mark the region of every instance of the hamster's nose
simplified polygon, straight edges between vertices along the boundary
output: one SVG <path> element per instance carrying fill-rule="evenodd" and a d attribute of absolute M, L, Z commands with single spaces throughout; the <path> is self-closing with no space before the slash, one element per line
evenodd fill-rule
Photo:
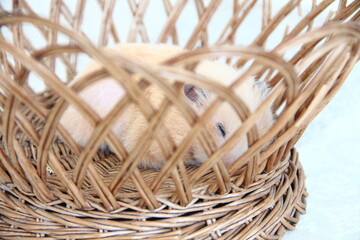
<path fill-rule="evenodd" d="M 232 156 L 234 155 L 227 153 L 229 154 L 225 154 L 222 158 L 222 159 L 224 163 L 227 167 L 231 165 L 231 164 L 235 159 L 234 160 L 235 156 Z"/>

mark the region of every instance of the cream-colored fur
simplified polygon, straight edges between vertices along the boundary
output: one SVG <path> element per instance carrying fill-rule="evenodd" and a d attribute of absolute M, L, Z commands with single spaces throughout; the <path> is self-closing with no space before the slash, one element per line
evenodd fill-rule
<path fill-rule="evenodd" d="M 93 108 L 100 117 L 105 117 L 118 102 L 125 96 L 126 92 L 120 84 L 110 77 L 98 81 L 83 89 L 79 94 L 81 98 Z M 122 44 L 106 48 L 105 52 L 115 59 L 118 54 L 124 54 L 137 61 L 154 67 L 159 63 L 183 51 L 180 47 L 171 45 L 131 44 Z M 133 103 L 115 123 L 112 130 L 128 152 L 132 150 L 147 129 L 148 123 L 138 108 Z M 220 147 L 241 125 L 240 119 L 229 103 L 223 103 L 206 126 L 215 141 L 216 145 Z M 74 107 L 70 106 L 64 112 L 60 122 L 79 145 L 84 146 L 90 137 L 94 127 L 87 121 L 81 115 Z M 196 72 L 222 84 L 228 86 L 240 75 L 240 71 L 220 62 L 203 61 L 196 67 Z M 168 131 L 177 146 L 190 130 L 190 126 L 175 107 L 171 107 L 165 119 L 164 129 Z M 255 82 L 254 78 L 249 78 L 234 91 L 240 97 L 252 112 L 259 106 L 266 96 Z M 164 164 L 165 159 L 158 143 L 153 141 L 146 156 L 140 162 L 140 167 L 159 169 Z M 196 139 L 184 157 L 185 165 L 197 165 L 205 161 L 208 157 Z M 245 136 L 223 159 L 226 164 L 230 164 L 245 152 L 248 148 Z M 146 97 L 155 109 L 159 107 L 164 97 L 160 89 L 151 85 L 145 92 Z M 260 136 L 264 135 L 273 124 L 273 115 L 269 107 L 257 124 Z M 200 96 L 198 101 L 202 102 L 201 107 L 188 99 L 188 104 L 200 115 L 214 98 L 214 94 L 204 90 L 205 96 Z M 86 74 L 99 68 L 99 64 L 93 60 L 87 68 L 76 77 L 74 81 Z M 226 129 L 225 139 L 221 134 L 217 126 L 220 122 Z"/>

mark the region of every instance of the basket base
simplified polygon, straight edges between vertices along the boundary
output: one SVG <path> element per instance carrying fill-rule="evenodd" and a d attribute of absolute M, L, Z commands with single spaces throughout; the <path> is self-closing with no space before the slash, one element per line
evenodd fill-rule
<path fill-rule="evenodd" d="M 50 205 L 45 205 L 36 199 L 22 194 L 16 188 L 12 189 L 2 184 L 3 191 L 0 191 L 0 239 L 31 239 L 35 238 L 50 239 L 196 239 L 277 239 L 282 237 L 286 230 L 293 230 L 301 214 L 305 213 L 306 203 L 305 199 L 307 195 L 304 183 L 304 176 L 303 169 L 299 161 L 297 152 L 293 148 L 288 161 L 283 162 L 274 172 L 259 175 L 259 179 L 246 189 L 241 189 L 215 199 L 211 196 L 211 202 L 216 202 L 216 206 L 209 204 L 207 210 L 199 210 L 200 205 L 205 206 L 208 202 L 204 201 L 199 205 L 188 206 L 186 211 L 181 214 L 181 209 L 164 208 L 156 210 L 154 217 L 148 219 L 147 212 L 137 212 L 124 209 L 120 210 L 115 213 L 108 213 L 96 211 L 85 211 L 70 209 L 63 205 L 55 202 Z M 188 208 L 194 208 L 192 214 L 189 214 Z"/>

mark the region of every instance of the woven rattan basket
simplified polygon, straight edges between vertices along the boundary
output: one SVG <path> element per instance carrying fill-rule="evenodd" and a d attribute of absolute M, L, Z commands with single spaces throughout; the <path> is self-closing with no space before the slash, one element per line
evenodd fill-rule
<path fill-rule="evenodd" d="M 45 1 L 6 0 L 0 2 L 0 127 L 0 238 L 5 239 L 163 239 L 277 239 L 283 236 L 285 230 L 294 228 L 306 206 L 305 198 L 304 173 L 294 146 L 309 123 L 336 93 L 359 58 L 360 44 L 360 1 L 327 0 L 317 1 L 280 1 L 283 7 L 273 10 L 271 0 L 257 1 L 186 0 L 70 1 L 59 0 Z M 233 96 L 231 88 L 220 88 L 191 71 L 200 59 L 225 59 L 229 64 L 246 69 L 238 81 L 252 75 L 267 82 L 271 90 L 267 100 L 252 114 Z M 125 86 L 129 97 L 102 120 L 88 107 L 83 104 L 77 93 L 91 82 L 90 78 L 70 88 L 67 84 L 84 67 L 81 61 L 89 56 L 102 64 L 104 68 L 93 74 L 92 79 L 111 75 Z M 163 150 L 168 159 L 162 170 L 140 169 L 137 163 L 149 146 L 149 141 L 160 135 L 162 117 L 171 104 L 179 109 L 192 128 L 187 137 L 180 145 Z M 177 43 L 190 50 L 154 68 L 150 68 L 125 58 L 113 63 L 99 47 L 119 42 L 137 42 Z M 130 103 L 138 105 L 151 123 L 149 129 L 133 151 L 127 153 L 111 131 L 111 119 L 121 114 L 121 109 Z M 214 148 L 203 126 L 222 101 L 229 101 L 244 120 L 236 135 L 219 149 Z M 73 104 L 97 127 L 85 148 L 80 148 L 58 122 L 67 104 Z M 178 98 L 178 91 L 183 82 L 193 82 L 205 85 L 220 97 L 199 117 Z M 185 167 L 182 157 L 193 139 L 200 139 L 209 159 L 199 167 Z M 258 137 L 255 123 L 267 105 L 272 104 L 277 117 L 272 129 L 262 137 Z M 249 150 L 227 168 L 220 159 L 242 136 L 247 136 Z M 157 85 L 165 91 L 166 97 L 159 110 L 153 109 L 141 94 L 150 85 Z M 103 139 L 110 144 L 114 152 L 97 151 Z M 138 84 L 130 81 L 132 76 L 140 72 L 144 78 Z M 39 4 L 49 5 L 46 11 L 38 10 Z M 179 80 L 172 84 L 165 80 L 171 76 Z M 35 84 L 42 84 L 41 92 L 33 88 Z M 240 46 L 243 40 L 247 40 L 247 47 Z M 258 33 L 252 37 L 250 29 Z"/>

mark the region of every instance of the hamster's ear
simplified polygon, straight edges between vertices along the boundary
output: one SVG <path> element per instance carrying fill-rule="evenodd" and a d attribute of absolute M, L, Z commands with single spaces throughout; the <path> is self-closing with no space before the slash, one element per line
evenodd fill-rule
<path fill-rule="evenodd" d="M 195 86 L 191 84 L 185 84 L 184 87 L 184 93 L 185 95 L 191 102 L 202 105 L 203 102 L 206 97 L 207 99 L 207 95 L 206 90 L 203 89 L 199 87 Z"/>

